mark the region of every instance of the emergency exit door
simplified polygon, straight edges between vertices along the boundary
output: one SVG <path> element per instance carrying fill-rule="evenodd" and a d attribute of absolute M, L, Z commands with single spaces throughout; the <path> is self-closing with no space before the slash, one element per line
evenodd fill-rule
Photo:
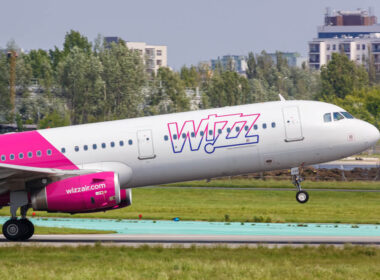
<path fill-rule="evenodd" d="M 154 148 L 153 146 L 152 131 L 150 130 L 139 130 L 137 133 L 138 147 L 138 151 L 139 155 L 138 157 L 140 160 L 147 159 L 155 158 Z"/>
<path fill-rule="evenodd" d="M 298 106 L 293 106 L 289 107 L 285 107 L 282 109 L 283 113 L 284 122 L 285 128 L 285 141 L 287 142 L 296 141 L 300 141 L 304 139 L 302 131 L 301 119 L 300 118 L 299 110 Z"/>

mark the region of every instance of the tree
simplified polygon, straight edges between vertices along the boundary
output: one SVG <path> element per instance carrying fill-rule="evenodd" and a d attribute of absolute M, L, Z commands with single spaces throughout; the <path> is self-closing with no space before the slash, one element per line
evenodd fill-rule
<path fill-rule="evenodd" d="M 42 85 L 45 91 L 49 91 L 52 86 L 53 82 L 53 70 L 50 61 L 49 54 L 45 51 L 40 49 L 38 50 L 31 50 L 28 55 L 25 56 L 25 60 L 30 66 L 32 70 L 32 74 L 33 78 L 38 79 L 39 84 Z"/>
<path fill-rule="evenodd" d="M 1 111 L 0 117 L 3 121 L 9 118 L 10 108 L 10 102 L 9 81 L 9 70 L 6 55 L 0 53 L 0 101 L 1 99 L 0 106 L 0 113 Z"/>
<path fill-rule="evenodd" d="M 185 66 L 183 66 L 180 71 L 180 77 L 183 82 L 184 82 L 184 86 L 188 88 L 194 88 L 199 87 L 201 79 L 200 73 L 198 72 L 196 67 L 194 66 L 190 66 L 192 67 L 188 68 Z"/>
<path fill-rule="evenodd" d="M 246 74 L 248 79 L 252 79 L 256 77 L 257 73 L 257 66 L 255 57 L 252 51 L 248 54 L 247 65 L 247 69 Z"/>
<path fill-rule="evenodd" d="M 333 53 L 331 61 L 326 65 L 321 67 L 321 91 L 319 97 L 324 100 L 329 100 L 334 97 L 343 98 L 354 90 L 359 89 L 367 85 L 368 85 L 368 75 L 364 67 L 356 65 L 354 62 L 349 60 L 347 56 L 343 53 Z"/>
<path fill-rule="evenodd" d="M 63 48 L 63 53 L 65 56 L 69 54 L 73 49 L 75 47 L 79 48 L 81 50 L 85 53 L 89 55 L 92 51 L 92 46 L 90 42 L 89 43 L 88 38 L 80 34 L 78 31 L 70 30 L 70 32 L 66 33 Z"/>

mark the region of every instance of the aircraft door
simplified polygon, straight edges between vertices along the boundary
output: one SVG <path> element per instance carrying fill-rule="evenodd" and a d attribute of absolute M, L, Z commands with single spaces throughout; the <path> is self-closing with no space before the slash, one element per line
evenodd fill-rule
<path fill-rule="evenodd" d="M 140 160 L 147 159 L 155 158 L 154 148 L 153 146 L 152 131 L 150 130 L 139 130 L 138 132 L 137 130 L 138 150 L 139 155 L 138 157 Z"/>
<path fill-rule="evenodd" d="M 283 113 L 284 122 L 285 130 L 285 142 L 300 141 L 304 139 L 302 131 L 301 119 L 300 118 L 299 110 L 298 106 L 293 106 L 289 107 L 285 107 L 282 109 Z"/>

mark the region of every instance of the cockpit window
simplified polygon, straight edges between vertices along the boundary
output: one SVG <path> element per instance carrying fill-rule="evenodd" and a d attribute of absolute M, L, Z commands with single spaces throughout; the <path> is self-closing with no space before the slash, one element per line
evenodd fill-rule
<path fill-rule="evenodd" d="M 354 118 L 350 113 L 346 112 L 340 112 L 345 118 L 350 119 L 354 119 Z"/>
<path fill-rule="evenodd" d="M 324 122 L 331 122 L 332 121 L 331 114 L 332 113 L 328 113 L 324 114 L 324 115 L 323 119 L 324 117 Z"/>
<path fill-rule="evenodd" d="M 342 119 L 344 119 L 344 117 L 339 112 L 335 112 L 333 113 L 334 121 L 338 121 Z"/>

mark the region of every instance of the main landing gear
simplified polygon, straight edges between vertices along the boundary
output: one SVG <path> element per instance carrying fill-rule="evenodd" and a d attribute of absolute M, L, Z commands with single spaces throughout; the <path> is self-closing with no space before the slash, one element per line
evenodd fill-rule
<path fill-rule="evenodd" d="M 306 203 L 309 199 L 309 195 L 306 191 L 302 190 L 301 184 L 300 184 L 303 180 L 303 179 L 299 174 L 299 168 L 297 167 L 295 168 L 291 168 L 292 181 L 295 186 L 297 189 L 296 200 L 300 203 Z"/>
<path fill-rule="evenodd" d="M 33 236 L 34 232 L 34 226 L 26 217 L 27 212 L 29 208 L 29 203 L 27 193 L 24 191 L 18 191 L 16 192 L 11 192 L 10 197 L 10 205 L 11 219 L 4 223 L 2 229 L 3 234 L 8 240 L 13 241 L 23 241 L 27 240 Z M 21 216 L 18 220 L 16 213 L 18 208 L 20 208 Z"/>

